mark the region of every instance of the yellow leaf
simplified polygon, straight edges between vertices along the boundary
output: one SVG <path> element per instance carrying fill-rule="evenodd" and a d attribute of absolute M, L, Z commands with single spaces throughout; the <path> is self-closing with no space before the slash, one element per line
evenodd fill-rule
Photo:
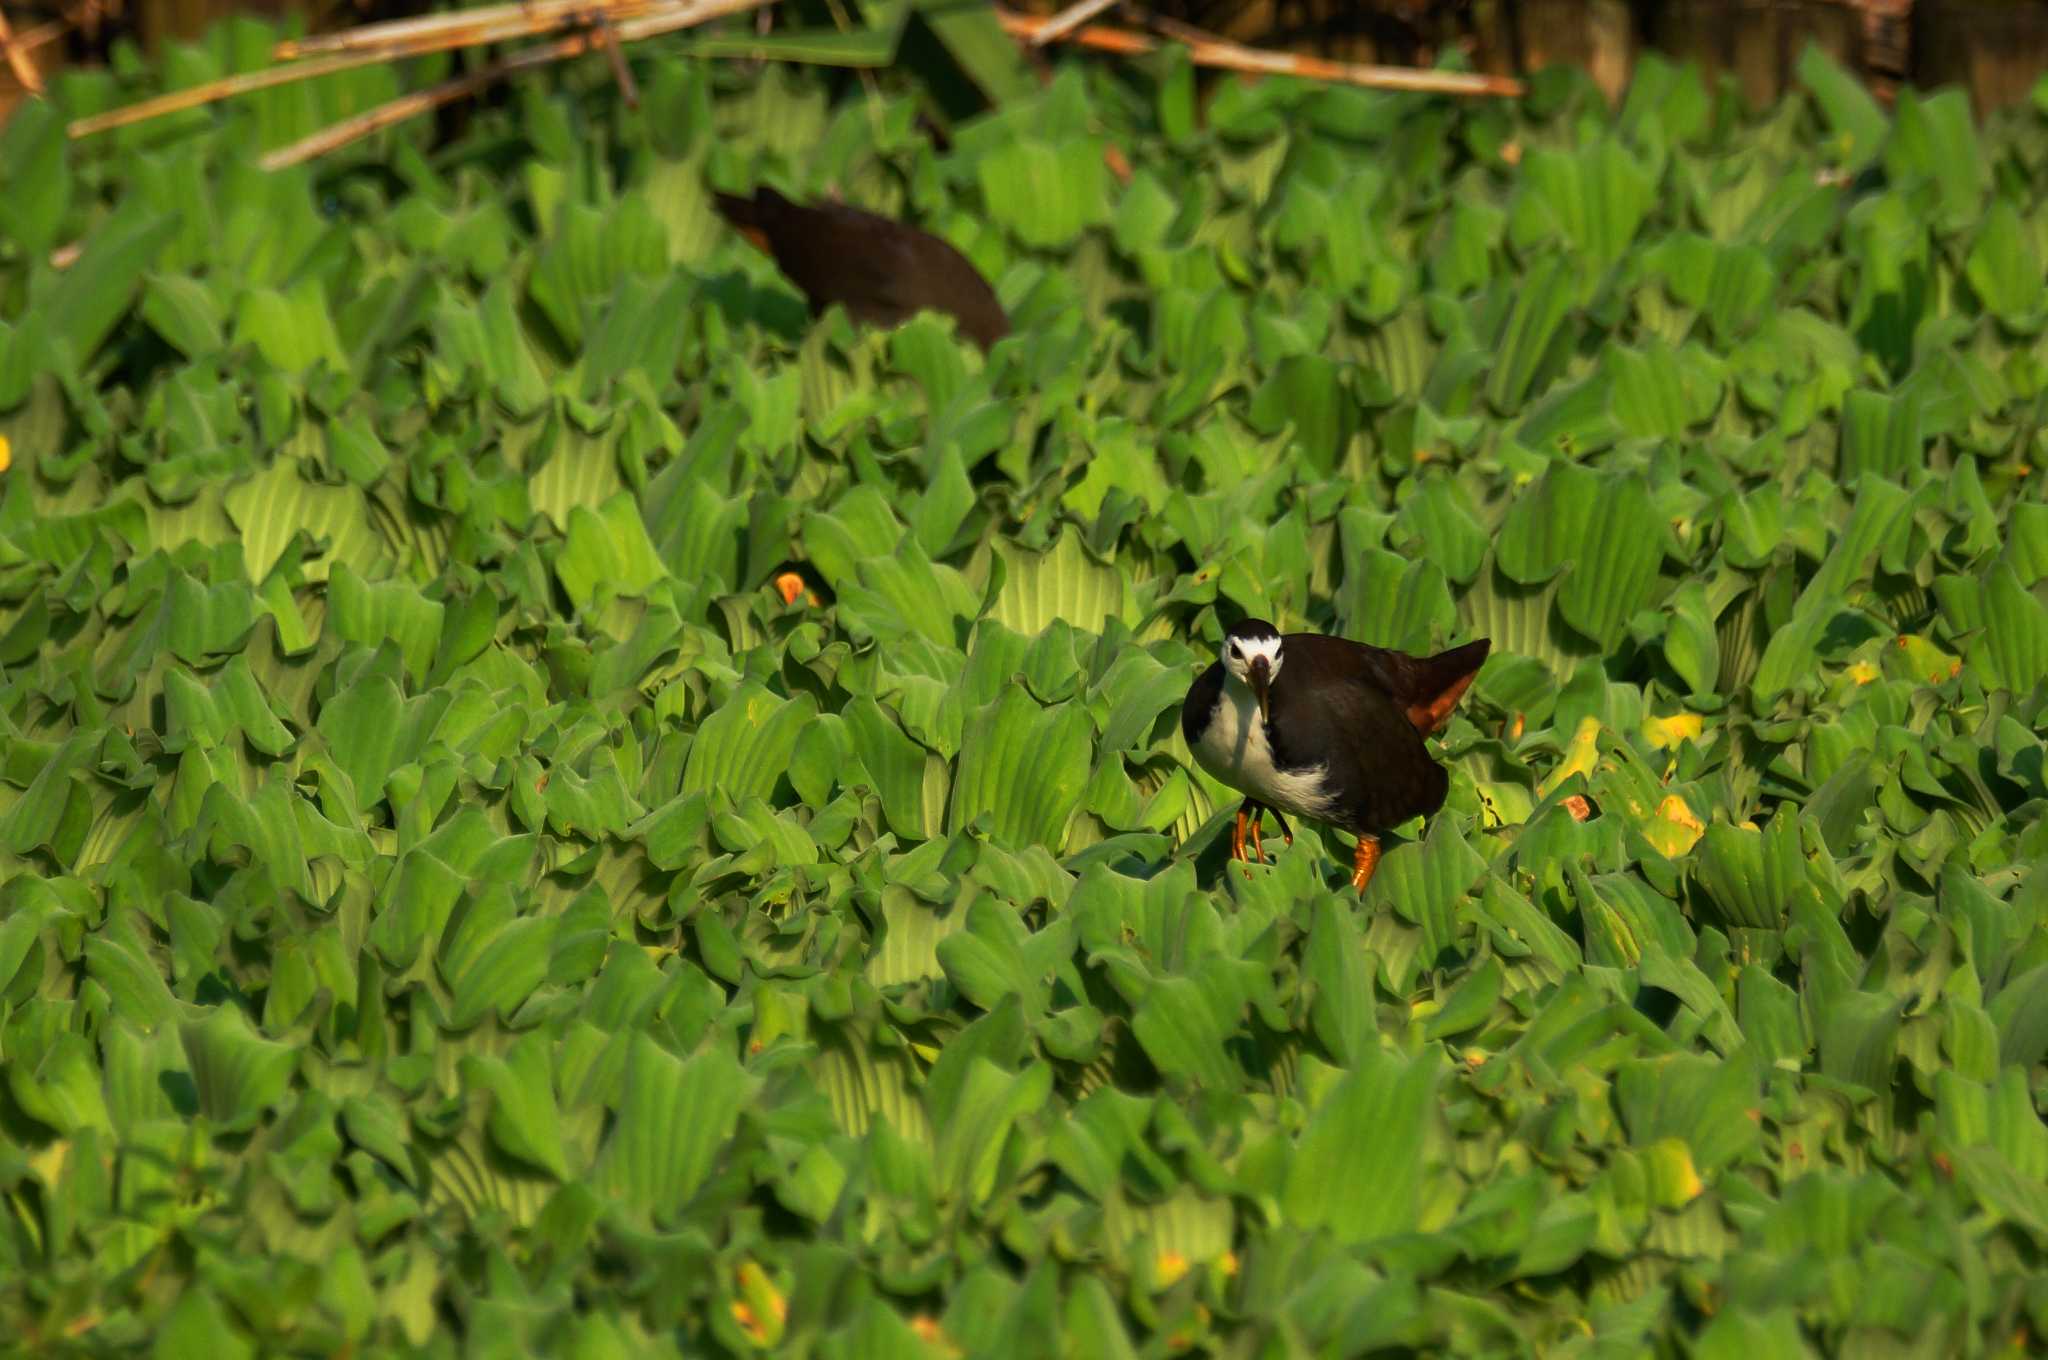
<path fill-rule="evenodd" d="M 1677 858 L 1687 854 L 1704 834 L 1705 825 L 1681 796 L 1674 794 L 1665 797 L 1643 829 L 1645 837 L 1656 850 L 1667 858 Z"/>
<path fill-rule="evenodd" d="M 1700 1195 L 1705 1187 L 1697 1172 L 1688 1145 L 1680 1138 L 1666 1137 L 1651 1145 L 1646 1151 L 1652 1200 L 1662 1208 L 1673 1209 L 1682 1207 Z"/>
<path fill-rule="evenodd" d="M 30 1167 L 43 1181 L 46 1186 L 53 1189 L 59 1185 L 69 1160 L 72 1146 L 70 1140 L 60 1138 L 27 1158 Z"/>
<path fill-rule="evenodd" d="M 1699 714 L 1687 712 L 1681 712 L 1663 718 L 1653 717 L 1646 719 L 1643 726 L 1643 734 L 1653 748 L 1661 750 L 1674 747 L 1686 740 L 1697 740 L 1703 732 L 1703 720 Z"/>
<path fill-rule="evenodd" d="M 1925 638 L 1909 634 L 1897 637 L 1883 653 L 1884 671 L 1894 679 L 1933 686 L 1941 684 L 1959 672 L 1960 660 Z"/>
<path fill-rule="evenodd" d="M 738 1285 L 743 1300 L 733 1302 L 733 1317 L 757 1344 L 773 1346 L 781 1340 L 787 1317 L 786 1298 L 756 1263 L 745 1260 L 738 1268 Z"/>
<path fill-rule="evenodd" d="M 1597 741 L 1601 726 L 1597 718 L 1589 716 L 1581 720 L 1562 760 L 1540 787 L 1540 793 L 1545 796 L 1574 774 L 1592 774 L 1597 762 Z"/>

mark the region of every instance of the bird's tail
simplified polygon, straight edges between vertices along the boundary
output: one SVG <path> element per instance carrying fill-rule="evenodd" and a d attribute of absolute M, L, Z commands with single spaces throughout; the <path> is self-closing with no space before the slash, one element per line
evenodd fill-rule
<path fill-rule="evenodd" d="M 1428 657 L 1416 657 L 1394 651 L 1376 650 L 1373 668 L 1382 687 L 1403 706 L 1410 720 L 1425 736 L 1441 729 L 1479 671 L 1490 650 L 1490 639 L 1479 639 Z"/>
<path fill-rule="evenodd" d="M 758 229 L 755 199 L 714 191 L 714 205 L 719 214 L 735 227 L 743 230 Z"/>
<path fill-rule="evenodd" d="M 761 188 L 750 198 L 714 191 L 714 206 L 717 212 L 757 248 L 765 253 L 773 254 L 766 215 L 787 202 L 771 189 Z"/>

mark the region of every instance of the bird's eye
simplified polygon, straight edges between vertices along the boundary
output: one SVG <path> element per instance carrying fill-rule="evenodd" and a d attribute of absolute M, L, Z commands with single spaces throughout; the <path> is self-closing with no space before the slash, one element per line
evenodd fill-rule
<path fill-rule="evenodd" d="M 1237 643 L 1234 642 L 1229 645 L 1228 651 L 1231 658 L 1236 659 L 1242 659 L 1242 650 Z"/>

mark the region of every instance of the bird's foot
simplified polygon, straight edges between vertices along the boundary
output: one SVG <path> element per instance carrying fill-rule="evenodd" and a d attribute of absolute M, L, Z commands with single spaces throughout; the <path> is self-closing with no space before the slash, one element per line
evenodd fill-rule
<path fill-rule="evenodd" d="M 1240 862 L 1246 860 L 1246 831 L 1248 815 L 1247 808 L 1242 804 L 1237 811 L 1232 833 L 1230 859 Z"/>
<path fill-rule="evenodd" d="M 1379 842 L 1375 836 L 1364 834 L 1358 838 L 1354 859 L 1354 870 L 1351 885 L 1360 893 L 1364 892 L 1374 873 L 1381 854 Z"/>

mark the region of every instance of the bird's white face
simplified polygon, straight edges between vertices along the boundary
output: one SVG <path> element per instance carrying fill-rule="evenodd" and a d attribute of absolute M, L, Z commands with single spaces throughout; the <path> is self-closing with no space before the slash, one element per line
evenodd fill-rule
<path fill-rule="evenodd" d="M 1257 659 L 1262 658 L 1267 662 L 1260 689 L 1270 685 L 1278 676 L 1282 667 L 1282 639 L 1278 636 L 1248 638 L 1227 638 L 1220 658 L 1228 676 L 1241 684 L 1251 685 Z"/>

